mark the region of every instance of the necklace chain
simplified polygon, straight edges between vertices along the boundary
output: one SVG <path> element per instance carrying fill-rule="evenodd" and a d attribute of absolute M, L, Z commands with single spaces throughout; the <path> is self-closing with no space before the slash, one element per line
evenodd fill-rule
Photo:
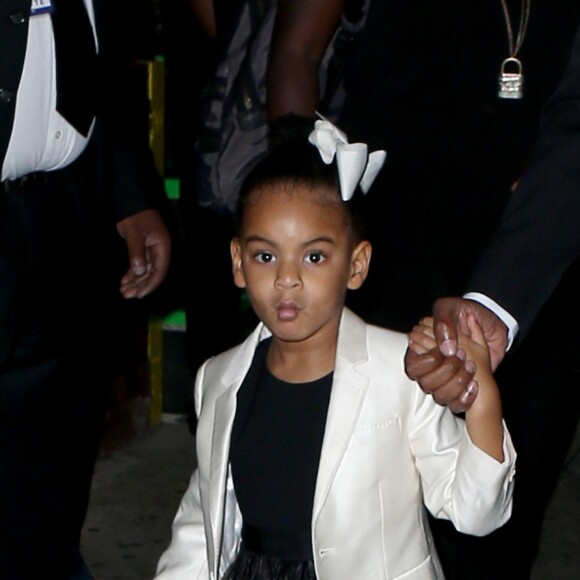
<path fill-rule="evenodd" d="M 520 10 L 520 19 L 516 39 L 514 44 L 514 38 L 511 20 L 506 0 L 501 0 L 502 7 L 505 19 L 509 45 L 510 57 L 516 57 L 523 43 L 527 30 L 530 13 L 531 0 L 522 0 Z"/>
<path fill-rule="evenodd" d="M 517 34 L 514 43 L 514 36 L 512 24 L 509 11 L 507 4 L 507 0 L 501 0 L 502 7 L 505 19 L 509 48 L 509 56 L 502 63 L 499 78 L 499 84 L 498 97 L 504 99 L 520 99 L 523 97 L 524 81 L 522 63 L 518 58 L 518 54 L 523 44 L 526 35 L 529 19 L 531 7 L 531 0 L 521 0 L 520 7 L 520 16 Z"/>

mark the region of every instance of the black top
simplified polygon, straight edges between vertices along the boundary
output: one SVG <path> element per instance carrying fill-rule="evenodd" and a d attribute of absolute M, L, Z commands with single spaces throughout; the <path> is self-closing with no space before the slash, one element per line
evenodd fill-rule
<path fill-rule="evenodd" d="M 266 367 L 266 357 L 270 340 L 261 343 L 257 349 L 251 368 L 237 396 L 238 404 L 233 428 L 230 458 L 236 495 L 244 521 L 243 537 L 246 547 L 263 554 L 291 560 L 312 560 L 311 541 L 311 525 L 314 494 L 332 381 L 332 373 L 318 380 L 307 383 L 288 383 L 273 376 Z"/>

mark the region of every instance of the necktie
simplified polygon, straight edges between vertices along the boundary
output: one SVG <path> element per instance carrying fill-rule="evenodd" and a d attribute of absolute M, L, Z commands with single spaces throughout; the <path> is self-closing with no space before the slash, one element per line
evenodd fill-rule
<path fill-rule="evenodd" d="M 57 101 L 57 111 L 83 135 L 87 136 L 96 111 L 97 100 L 96 96 L 97 82 L 97 54 L 93 30 L 83 0 L 52 0 L 55 7 L 52 17 L 55 45 Z"/>

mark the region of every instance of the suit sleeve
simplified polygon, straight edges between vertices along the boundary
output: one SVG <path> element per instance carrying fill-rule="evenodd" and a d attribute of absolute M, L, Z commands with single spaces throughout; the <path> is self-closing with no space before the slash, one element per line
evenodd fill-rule
<path fill-rule="evenodd" d="M 544 113 L 539 136 L 531 161 L 503 215 L 498 231 L 481 260 L 469 284 L 469 290 L 482 293 L 493 299 L 517 319 L 522 335 L 527 331 L 542 306 L 556 287 L 562 275 L 580 253 L 580 30 L 574 41 L 570 62 L 560 85 L 550 100 Z"/>
<path fill-rule="evenodd" d="M 200 492 L 199 472 L 196 468 L 191 478 L 187 489 L 183 497 L 173 522 L 171 543 L 158 562 L 156 580 L 200 580 L 209 578 L 206 540 Z M 195 394 L 195 401 L 201 401 L 201 388 L 205 365 L 199 371 L 196 379 Z M 199 412 L 199 405 L 196 405 L 196 411 Z"/>
<path fill-rule="evenodd" d="M 120 8 L 114 3 L 103 2 L 101 7 L 102 17 L 99 29 L 101 65 L 101 99 L 102 107 L 98 129 L 102 134 L 98 140 L 104 144 L 98 155 L 102 156 L 100 165 L 103 169 L 102 182 L 105 195 L 113 200 L 114 217 L 116 221 L 149 208 L 162 209 L 165 199 L 162 180 L 149 146 L 149 104 L 147 96 L 147 82 L 145 69 L 135 58 L 137 52 L 131 33 L 131 16 L 128 7 Z"/>
<path fill-rule="evenodd" d="M 435 517 L 450 520 L 458 531 L 477 536 L 486 535 L 504 524 L 511 515 L 515 459 L 516 455 L 508 432 L 504 423 L 504 461 L 500 463 L 476 447 L 470 440 L 464 421 L 453 415 L 450 410 L 435 403 L 431 396 L 424 393 L 414 383 L 415 403 L 411 420 L 410 437 L 411 447 L 421 479 L 425 506 Z"/>

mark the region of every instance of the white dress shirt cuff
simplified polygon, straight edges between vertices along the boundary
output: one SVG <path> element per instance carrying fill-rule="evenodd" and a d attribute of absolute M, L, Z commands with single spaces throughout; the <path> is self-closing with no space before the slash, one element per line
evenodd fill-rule
<path fill-rule="evenodd" d="M 463 298 L 475 301 L 486 307 L 491 311 L 506 325 L 508 332 L 508 337 L 507 350 L 509 350 L 519 330 L 519 325 L 516 319 L 508 312 L 493 300 L 486 295 L 476 292 L 468 292 L 463 297 Z"/>

